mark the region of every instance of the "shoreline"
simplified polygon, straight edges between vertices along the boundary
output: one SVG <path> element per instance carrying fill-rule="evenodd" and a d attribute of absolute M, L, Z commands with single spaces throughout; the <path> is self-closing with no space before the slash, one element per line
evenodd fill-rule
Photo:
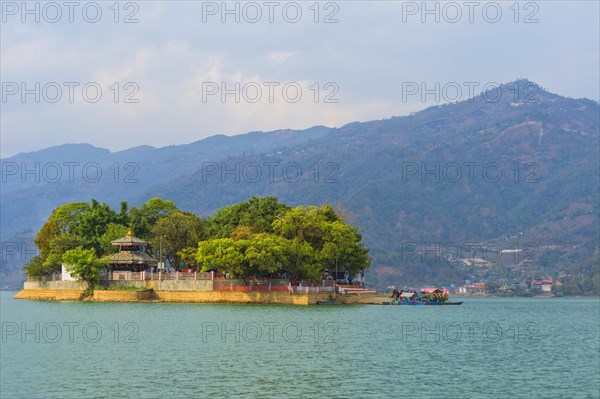
<path fill-rule="evenodd" d="M 84 290 L 52 289 L 23 289 L 13 296 L 14 299 L 53 301 L 117 302 L 172 303 L 218 303 L 247 304 L 281 304 L 305 306 L 318 304 L 318 302 L 339 302 L 343 304 L 382 304 L 388 297 L 384 295 L 372 294 L 350 294 L 318 293 L 260 292 L 214 291 L 177 291 L 155 290 L 151 288 L 142 290 L 95 290 L 92 297 L 83 298 Z"/>
<path fill-rule="evenodd" d="M 7 292 L 16 292 L 12 299 L 44 301 L 65 301 L 106 302 L 133 302 L 156 303 L 205 303 L 262 304 L 314 305 L 320 302 L 340 302 L 340 304 L 361 304 L 382 305 L 384 301 L 389 301 L 389 295 L 383 294 L 335 294 L 330 292 L 316 293 L 264 292 L 257 292 L 181 290 L 159 290 L 155 288 L 128 290 L 103 289 L 94 291 L 93 297 L 83 298 L 84 289 L 74 289 L 50 288 L 44 289 L 29 287 L 19 290 L 0 290 Z M 561 298 L 566 299 L 600 299 L 600 296 L 565 296 L 545 295 L 523 296 L 478 295 L 454 295 L 455 298 L 518 298 L 551 299 Z"/>

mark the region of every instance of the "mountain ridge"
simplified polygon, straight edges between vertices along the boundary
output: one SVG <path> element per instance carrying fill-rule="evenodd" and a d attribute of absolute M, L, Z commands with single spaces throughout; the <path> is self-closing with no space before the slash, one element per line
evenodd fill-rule
<path fill-rule="evenodd" d="M 139 183 L 127 185 L 106 181 L 95 184 L 59 184 L 49 193 L 34 185 L 10 191 L 2 199 L 2 232 L 19 233 L 16 214 L 35 230 L 52 209 L 67 199 L 88 201 L 90 197 L 115 205 L 123 198 L 137 205 L 155 196 L 171 199 L 182 209 L 206 216 L 220 207 L 244 200 L 253 195 L 275 195 L 291 205 L 329 203 L 341 205 L 361 228 L 374 257 L 376 280 L 385 284 L 395 276 L 379 276 L 376 271 L 391 268 L 402 271 L 403 278 L 414 272 L 433 279 L 437 270 L 450 281 L 455 281 L 473 271 L 450 272 L 449 264 L 419 265 L 398 261 L 398 254 L 406 242 L 489 240 L 525 232 L 542 247 L 551 239 L 568 246 L 579 240 L 586 251 L 564 251 L 565 261 L 551 272 L 556 275 L 574 259 L 590 258 L 595 250 L 598 207 L 593 205 L 598 196 L 598 150 L 600 105 L 592 100 L 566 98 L 546 91 L 528 80 L 520 80 L 500 86 L 504 95 L 494 102 L 486 101 L 485 94 L 453 104 L 434 105 L 414 114 L 367 122 L 351 122 L 337 128 L 318 126 L 299 131 L 285 129 L 268 132 L 250 132 L 241 136 L 214 136 L 188 144 L 141 151 L 162 151 L 162 157 L 139 159 Z M 569 218 L 573 207 L 579 212 L 575 226 L 565 224 L 563 237 L 553 223 L 558 217 Z M 129 153 L 115 152 L 109 161 L 124 163 Z M 269 178 L 266 164 L 278 164 L 277 174 Z M 260 179 L 252 179 L 252 165 L 262 166 Z M 37 219 L 22 210 L 24 204 L 39 211 Z M 299 167 L 302 171 L 298 179 L 282 173 L 286 165 L 290 175 Z M 466 177 L 469 167 L 478 168 L 471 182 Z M 457 169 L 462 173 L 458 180 L 447 174 Z M 493 181 L 491 172 L 501 170 L 501 179 Z M 539 237 L 545 224 L 549 232 L 543 240 Z M 5 223 L 5 216 L 11 217 L 14 223 Z M 10 204 L 19 203 L 20 211 Z M 435 172 L 423 175 L 423 169 Z"/>

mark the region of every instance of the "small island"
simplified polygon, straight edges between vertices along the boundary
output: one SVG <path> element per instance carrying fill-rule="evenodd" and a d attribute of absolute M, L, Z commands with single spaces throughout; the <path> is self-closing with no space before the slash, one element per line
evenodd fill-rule
<path fill-rule="evenodd" d="M 137 208 L 122 202 L 118 212 L 96 201 L 65 204 L 54 210 L 37 234 L 35 242 L 41 252 L 25 266 L 27 281 L 15 298 L 38 300 L 138 301 L 194 302 L 201 303 L 271 303 L 305 305 L 321 303 L 382 303 L 382 296 L 367 288 L 363 274 L 372 262 L 358 229 L 346 223 L 342 217 L 343 211 L 328 205 L 291 207 L 281 203 L 274 197 L 252 197 L 248 201 L 222 208 L 209 218 L 201 218 L 194 214 L 179 210 L 172 201 L 154 198 Z"/>

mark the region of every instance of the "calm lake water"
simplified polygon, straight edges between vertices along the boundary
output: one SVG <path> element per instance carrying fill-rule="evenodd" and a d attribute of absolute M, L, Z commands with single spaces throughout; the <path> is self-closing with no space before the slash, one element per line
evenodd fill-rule
<path fill-rule="evenodd" d="M 339 306 L 210 305 L 206 304 L 37 302 L 11 299 L 15 292 L 2 292 L 0 304 L 2 331 L 0 358 L 0 395 L 1 399 L 22 398 L 140 398 L 229 397 L 262 398 L 270 397 L 441 398 L 600 398 L 600 299 L 466 298 L 464 305 L 451 307 Z"/>

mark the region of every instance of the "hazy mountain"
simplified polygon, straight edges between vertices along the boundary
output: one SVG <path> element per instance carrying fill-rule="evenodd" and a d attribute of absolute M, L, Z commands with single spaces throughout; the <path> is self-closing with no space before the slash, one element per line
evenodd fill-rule
<path fill-rule="evenodd" d="M 143 146 L 113 153 L 106 149 L 97 148 L 87 144 L 68 144 L 30 153 L 19 154 L 2 160 L 1 236 L 4 241 L 16 233 L 29 228 L 36 229 L 45 221 L 52 210 L 60 204 L 70 201 L 88 201 L 92 197 L 115 206 L 124 199 L 136 204 L 150 188 L 194 172 L 205 162 L 215 162 L 227 156 L 249 154 L 281 147 L 299 145 L 326 134 L 330 129 L 322 127 L 314 127 L 303 131 L 282 130 L 264 133 L 254 132 L 232 137 L 220 135 L 207 138 L 190 144 L 158 148 Z"/>
<path fill-rule="evenodd" d="M 123 199 L 138 204 L 155 196 L 172 199 L 180 207 L 206 216 L 219 207 L 247 199 L 251 195 L 275 195 L 290 205 L 328 202 L 339 205 L 352 223 L 359 225 L 374 259 L 374 269 L 369 275 L 378 282 L 457 282 L 468 276 L 485 277 L 498 272 L 475 270 L 438 258 L 420 259 L 414 255 L 415 249 L 491 242 L 504 249 L 524 248 L 530 242 L 534 266 L 524 265 L 521 258 L 511 263 L 499 261 L 522 275 L 528 273 L 565 274 L 573 264 L 592 257 L 598 249 L 600 104 L 590 100 L 565 98 L 548 92 L 529 81 L 523 80 L 501 86 L 502 96 L 491 102 L 492 96 L 480 96 L 463 102 L 431 107 L 413 115 L 363 123 L 355 122 L 336 129 L 317 127 L 303 131 L 256 132 L 234 137 L 216 136 L 187 145 L 160 148 L 140 147 L 115 153 L 85 145 L 63 146 L 9 158 L 2 162 L 65 162 L 69 160 L 95 160 L 105 173 L 99 182 L 78 181 L 43 184 L 2 183 L 2 236 L 5 240 L 24 229 L 36 230 L 54 207 L 66 202 L 94 198 L 114 204 Z M 550 266 L 540 266 L 538 259 L 546 255 L 549 247 L 556 252 Z M 137 182 L 125 183 L 124 179 L 133 169 L 123 168 L 129 162 L 134 163 Z M 120 171 L 118 178 L 110 168 L 116 161 Z"/>

